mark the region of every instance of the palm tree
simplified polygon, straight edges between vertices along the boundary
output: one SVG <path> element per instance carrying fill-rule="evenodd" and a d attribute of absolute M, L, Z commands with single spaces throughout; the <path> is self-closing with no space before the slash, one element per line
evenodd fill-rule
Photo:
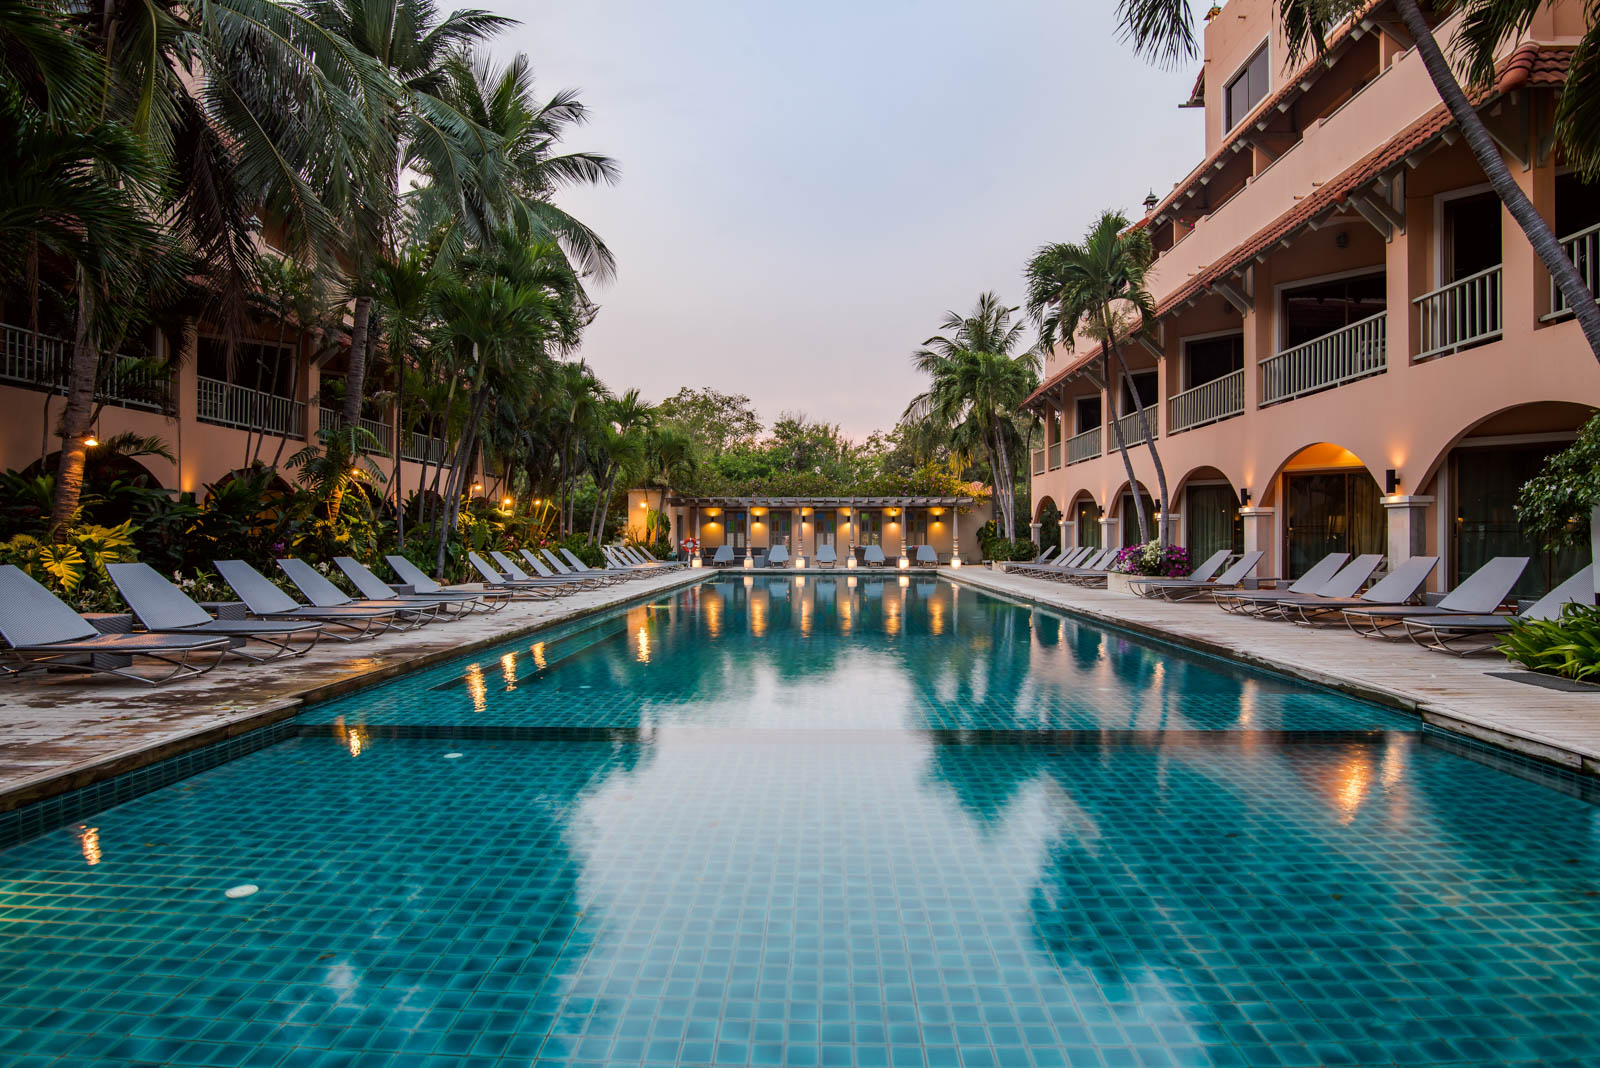
<path fill-rule="evenodd" d="M 646 485 L 657 490 L 659 500 L 654 515 L 664 515 L 666 493 L 675 486 L 681 486 L 685 480 L 693 477 L 699 471 L 699 461 L 695 441 L 680 428 L 671 424 L 656 424 L 647 429 L 644 460 Z M 655 541 L 655 530 L 647 528 L 647 539 Z"/>
<path fill-rule="evenodd" d="M 481 237 L 493 228 L 481 206 L 483 191 L 496 181 L 487 169 L 496 162 L 496 138 L 476 124 L 449 99 L 446 65 L 451 56 L 514 23 L 511 19 L 481 10 L 459 10 L 442 19 L 433 0 L 309 0 L 306 6 L 312 21 L 354 46 L 397 87 L 395 103 L 369 129 L 379 157 L 359 187 L 358 209 L 347 232 L 345 251 L 360 278 L 382 249 L 398 245 L 393 229 L 402 173 L 409 169 L 426 176 L 438 196 Z M 366 377 L 372 295 L 363 285 L 353 287 L 351 342 L 341 421 L 348 426 L 359 422 Z"/>
<path fill-rule="evenodd" d="M 605 523 L 614 489 L 618 479 L 630 472 L 641 472 L 646 451 L 647 433 L 654 424 L 655 408 L 643 401 L 637 389 L 631 389 L 607 401 L 604 424 L 600 428 L 593 445 L 599 501 L 590 523 L 589 540 L 597 543 L 604 538 Z"/>
<path fill-rule="evenodd" d="M 1005 538 L 1015 540 L 1015 466 L 1026 450 L 1026 440 L 1019 435 L 1015 417 L 1024 399 L 1037 386 L 1038 354 L 1034 349 L 1012 356 L 1022 337 L 1023 323 L 1012 321 L 1017 308 L 1004 306 L 993 292 L 982 293 L 969 315 L 947 312 L 942 327 L 946 334 L 930 337 L 912 357 L 917 368 L 932 379 L 929 390 L 913 399 L 903 418 L 925 424 L 969 455 L 980 449 L 986 455 Z"/>
<path fill-rule="evenodd" d="M 1071 352 L 1077 332 L 1101 342 L 1103 371 L 1098 387 L 1112 386 L 1111 397 L 1116 395 L 1113 359 L 1134 402 L 1143 438 L 1156 469 L 1163 519 L 1159 536 L 1163 545 L 1169 541 L 1170 505 L 1166 475 L 1147 415 L 1120 348 L 1118 339 L 1141 331 L 1154 321 L 1155 303 L 1144 282 L 1155 253 L 1145 229 L 1130 230 L 1127 218 L 1118 212 L 1104 212 L 1088 232 L 1082 244 L 1050 243 L 1037 251 L 1027 267 L 1028 311 L 1040 328 L 1040 347 L 1048 348 L 1060 343 Z M 1138 486 L 1114 401 L 1109 416 L 1131 489 L 1138 500 Z M 1150 541 L 1143 506 L 1135 507 L 1141 545 Z"/>
<path fill-rule="evenodd" d="M 1548 224 L 1515 181 L 1491 135 L 1444 54 L 1417 0 L 1395 0 L 1395 5 L 1442 100 L 1487 179 L 1568 301 L 1596 358 L 1600 361 L 1600 302 L 1577 298 L 1588 291 L 1585 281 Z M 1557 109 L 1554 133 L 1569 162 L 1588 178 L 1600 176 L 1600 36 L 1600 22 L 1591 16 L 1584 36 L 1572 55 L 1567 84 Z M 1505 40 L 1525 30 L 1534 15 L 1549 0 L 1439 0 L 1431 6 L 1441 16 L 1453 8 L 1464 10 L 1463 32 L 1458 43 L 1473 88 L 1492 86 L 1496 75 L 1495 51 Z M 1118 0 L 1126 32 L 1139 52 L 1167 64 L 1194 57 L 1197 51 L 1189 0 Z M 1324 49 L 1327 32 L 1364 5 L 1360 0 L 1279 0 L 1279 14 L 1295 57 Z"/>
<path fill-rule="evenodd" d="M 425 249 L 415 247 L 401 252 L 395 259 L 381 261 L 372 273 L 373 294 L 383 312 L 383 320 L 388 326 L 387 348 L 395 365 L 397 386 L 395 421 L 398 445 L 395 449 L 392 478 L 397 511 L 397 542 L 403 550 L 405 542 L 405 501 L 402 480 L 402 463 L 410 425 L 405 416 L 405 385 L 413 343 L 432 307 L 435 295 L 435 280 L 430 257 Z"/>

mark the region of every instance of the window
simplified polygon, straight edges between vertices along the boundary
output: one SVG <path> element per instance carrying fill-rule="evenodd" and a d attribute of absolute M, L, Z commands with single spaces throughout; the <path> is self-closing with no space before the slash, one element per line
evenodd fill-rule
<path fill-rule="evenodd" d="M 1244 336 L 1240 333 L 1217 337 L 1184 341 L 1185 375 L 1185 389 L 1193 389 L 1224 377 L 1242 369 L 1244 365 Z"/>
<path fill-rule="evenodd" d="M 1124 493 L 1120 501 L 1118 514 L 1121 538 L 1123 546 L 1140 544 L 1140 529 L 1138 515 L 1135 509 L 1135 497 L 1130 493 Z M 1139 494 L 1139 500 L 1142 505 L 1149 537 L 1153 539 L 1159 537 L 1155 514 L 1155 505 L 1149 494 L 1141 490 Z"/>
<path fill-rule="evenodd" d="M 881 545 L 883 528 L 882 513 L 877 511 L 860 511 L 858 515 L 858 532 L 857 543 L 861 545 Z"/>
<path fill-rule="evenodd" d="M 1454 536 L 1450 563 L 1453 584 L 1498 555 L 1519 555 L 1533 558 L 1512 592 L 1515 597 L 1538 597 L 1582 567 L 1588 556 L 1588 544 L 1548 551 L 1540 540 L 1524 533 L 1517 521 L 1515 506 L 1521 486 L 1541 471 L 1550 455 L 1564 447 L 1562 442 L 1457 448 L 1450 456 L 1455 509 Z"/>
<path fill-rule="evenodd" d="M 747 513 L 743 510 L 729 510 L 726 514 L 726 544 L 735 549 L 743 549 L 747 544 L 748 531 L 747 524 Z"/>
<path fill-rule="evenodd" d="M 1386 309 L 1386 278 L 1383 272 L 1294 287 L 1282 291 L 1283 342 L 1286 349 L 1306 343 L 1382 312 Z"/>
<path fill-rule="evenodd" d="M 1158 375 L 1154 370 L 1144 372 L 1136 372 L 1131 375 L 1134 387 L 1137 391 L 1140 404 L 1147 409 L 1153 408 L 1156 404 L 1158 388 Z M 1121 395 L 1122 403 L 1122 415 L 1128 415 L 1136 410 L 1132 393 L 1128 387 L 1127 377 L 1123 377 Z"/>
<path fill-rule="evenodd" d="M 1267 95 L 1270 79 L 1268 49 L 1264 44 L 1244 67 L 1225 87 L 1225 128 L 1232 131 Z"/>
<path fill-rule="evenodd" d="M 923 509 L 915 509 L 907 511 L 907 530 L 906 545 L 911 546 L 929 544 L 928 535 L 929 516 L 927 511 Z"/>
<path fill-rule="evenodd" d="M 1357 471 L 1286 475 L 1288 576 L 1295 579 L 1330 552 L 1345 552 L 1352 556 L 1386 552 L 1386 522 L 1378 485 L 1364 469 Z"/>
<path fill-rule="evenodd" d="M 1501 202 L 1496 194 L 1488 192 L 1446 200 L 1443 205 L 1443 243 L 1441 268 L 1442 282 L 1457 281 L 1498 265 L 1502 262 L 1501 241 Z"/>
<path fill-rule="evenodd" d="M 1081 433 L 1098 428 L 1102 425 L 1102 406 L 1100 394 L 1077 398 L 1075 406 L 1077 433 Z"/>
<path fill-rule="evenodd" d="M 1077 526 L 1077 543 L 1079 547 L 1091 546 L 1097 548 L 1101 548 L 1101 531 L 1099 509 L 1093 500 L 1081 499 L 1076 503 L 1074 512 Z"/>
<path fill-rule="evenodd" d="M 1555 230 L 1557 237 L 1563 239 L 1600 224 L 1600 186 L 1585 185 L 1576 173 L 1557 175 L 1555 186 Z"/>

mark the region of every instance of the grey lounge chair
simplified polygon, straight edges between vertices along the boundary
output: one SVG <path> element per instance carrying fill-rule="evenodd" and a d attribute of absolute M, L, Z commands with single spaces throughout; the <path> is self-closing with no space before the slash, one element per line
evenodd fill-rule
<path fill-rule="evenodd" d="M 785 567 L 789 561 L 789 554 L 787 548 L 782 544 L 770 547 L 767 555 L 766 562 L 766 567 Z"/>
<path fill-rule="evenodd" d="M 1349 553 L 1333 552 L 1326 555 L 1298 578 L 1284 586 L 1282 579 L 1261 580 L 1274 582 L 1274 588 L 1270 590 L 1242 590 L 1216 591 L 1213 595 L 1215 603 L 1225 611 L 1248 614 L 1255 605 L 1289 594 L 1315 594 L 1337 575 L 1349 560 Z"/>
<path fill-rule="evenodd" d="M 106 674 L 151 685 L 201 675 L 215 667 L 235 639 L 225 636 L 178 634 L 105 634 L 15 565 L 0 566 L 0 634 L 11 647 L 0 652 L 0 671 L 17 676 L 34 671 L 45 672 L 54 670 L 87 674 Z M 138 655 L 168 665 L 168 673 L 152 678 L 131 670 L 132 658 Z M 218 653 L 203 665 L 190 662 L 195 653 Z"/>
<path fill-rule="evenodd" d="M 397 612 L 393 609 L 307 606 L 295 601 L 249 564 L 240 560 L 221 560 L 213 562 L 219 574 L 241 600 L 252 615 L 267 619 L 314 620 L 324 624 L 324 634 L 337 640 L 346 641 L 374 638 L 393 627 Z M 328 627 L 340 628 L 352 632 L 347 635 Z"/>
<path fill-rule="evenodd" d="M 559 552 L 566 562 L 564 566 L 550 550 L 545 551 L 546 556 L 558 570 L 564 570 L 580 576 L 586 576 L 612 582 L 623 581 L 646 569 L 628 565 L 599 569 L 591 567 L 572 551 L 563 547 Z M 610 560 L 602 546 L 602 555 Z"/>
<path fill-rule="evenodd" d="M 429 576 L 407 557 L 397 554 L 390 554 L 384 557 L 397 577 L 403 583 L 419 594 L 449 594 L 466 593 L 479 597 L 494 610 L 502 609 L 512 599 L 510 593 L 502 590 L 487 589 L 481 590 L 463 590 L 457 587 L 443 586 Z"/>
<path fill-rule="evenodd" d="M 659 565 L 653 565 L 648 563 L 635 551 L 623 545 L 601 546 L 602 554 L 620 567 L 640 572 L 660 570 Z"/>
<path fill-rule="evenodd" d="M 1508 615 L 1411 616 L 1402 621 L 1412 640 L 1423 647 L 1462 656 L 1493 649 L 1499 636 L 1511 631 L 1517 623 L 1560 619 L 1567 604 L 1595 605 L 1594 566 L 1584 568 L 1518 614 Z"/>
<path fill-rule="evenodd" d="M 314 647 L 321 636 L 321 622 L 304 622 L 214 618 L 180 589 L 146 563 L 129 562 L 107 564 L 107 572 L 139 622 L 150 633 L 194 634 L 236 639 L 227 652 L 253 662 L 267 662 L 289 656 L 300 656 Z M 276 651 L 260 656 L 246 648 L 247 640 L 254 640 Z M 297 636 L 310 639 L 297 647 L 291 640 Z"/>
<path fill-rule="evenodd" d="M 1085 565 L 1074 568 L 1065 568 L 1048 576 L 1056 580 L 1083 586 L 1096 586 L 1107 582 L 1107 577 L 1121 550 L 1117 548 L 1109 548 L 1096 555 L 1091 556 Z"/>
<path fill-rule="evenodd" d="M 312 604 L 320 608 L 359 608 L 395 611 L 397 618 L 414 628 L 441 618 L 444 602 L 434 599 L 416 601 L 391 598 L 375 601 L 352 598 L 305 561 L 295 558 L 284 558 L 277 561 L 284 573 Z"/>
<path fill-rule="evenodd" d="M 1044 549 L 1031 563 L 1035 565 L 1043 564 L 1049 561 L 1051 557 L 1057 553 L 1057 547 L 1051 546 Z"/>
<path fill-rule="evenodd" d="M 1053 566 L 1048 564 L 1038 568 L 1027 568 L 1022 571 L 1032 577 L 1039 577 L 1059 581 L 1067 581 L 1079 577 L 1103 577 L 1107 566 L 1114 560 L 1118 550 L 1109 548 L 1091 550 L 1079 557 L 1076 563 L 1059 562 Z"/>
<path fill-rule="evenodd" d="M 1070 549 L 1053 562 L 1038 564 L 1028 564 L 1006 565 L 1005 570 L 1012 573 L 1027 575 L 1040 575 L 1082 565 L 1093 555 L 1102 551 L 1094 547 L 1084 546 Z"/>
<path fill-rule="evenodd" d="M 731 546 L 724 545 L 718 547 L 713 555 L 711 563 L 713 567 L 725 567 L 732 566 L 734 562 L 734 554 Z"/>
<path fill-rule="evenodd" d="M 1154 595 L 1173 602 L 1189 601 L 1197 598 L 1213 596 L 1216 591 L 1233 589 L 1240 586 L 1254 571 L 1264 557 L 1264 551 L 1256 550 L 1246 553 L 1213 579 L 1196 581 L 1191 579 L 1155 580 L 1144 582 L 1143 586 Z"/>
<path fill-rule="evenodd" d="M 831 568 L 837 566 L 837 555 L 833 546 L 824 544 L 818 548 L 815 555 L 815 561 L 818 567 L 826 567 Z"/>
<path fill-rule="evenodd" d="M 887 562 L 885 556 L 881 547 L 876 545 L 867 545 L 864 550 L 863 562 L 868 566 L 885 566 Z"/>
<path fill-rule="evenodd" d="M 1384 637 L 1407 632 L 1404 622 L 1405 618 L 1444 617 L 1455 615 L 1481 615 L 1493 613 L 1503 604 L 1529 562 L 1529 557 L 1502 556 L 1493 558 L 1464 580 L 1451 592 L 1434 605 L 1416 606 L 1367 606 L 1346 608 L 1342 614 L 1351 630 L 1365 637 Z"/>
<path fill-rule="evenodd" d="M 1173 578 L 1156 576 L 1138 577 L 1129 580 L 1130 588 L 1138 595 L 1147 597 L 1160 595 L 1156 587 L 1171 584 L 1190 586 L 1200 583 L 1210 582 L 1221 570 L 1231 555 L 1231 549 L 1222 549 L 1215 552 L 1192 571 L 1189 576 L 1182 578 Z"/>
<path fill-rule="evenodd" d="M 497 570 L 475 551 L 467 553 L 468 562 L 480 575 L 485 585 L 498 590 L 509 591 L 520 598 L 547 599 L 573 591 L 574 586 L 570 581 L 525 577 L 520 579 Z"/>
<path fill-rule="evenodd" d="M 577 576 L 565 573 L 555 575 L 543 574 L 531 575 L 524 571 L 516 561 L 502 551 L 491 550 L 490 555 L 501 572 L 511 581 L 521 584 L 538 584 L 555 591 L 558 595 L 568 593 L 591 585 Z"/>
<path fill-rule="evenodd" d="M 571 583 L 574 587 L 585 588 L 593 588 L 607 584 L 607 580 L 601 576 L 590 578 L 569 573 L 558 574 L 536 554 L 527 548 L 522 548 L 517 552 L 533 571 L 533 577 L 555 580 L 562 579 Z"/>
<path fill-rule="evenodd" d="M 938 557 L 930 545 L 923 544 L 918 546 L 916 552 L 916 563 L 920 566 L 937 566 L 938 562 Z"/>
<path fill-rule="evenodd" d="M 1219 591 L 1213 595 L 1215 602 L 1226 612 L 1264 617 L 1276 614 L 1280 602 L 1310 595 L 1323 598 L 1349 598 L 1354 596 L 1383 562 L 1384 554 L 1363 554 L 1341 567 L 1330 577 L 1312 589 L 1305 589 L 1315 567 L 1299 580 L 1284 589 Z"/>
<path fill-rule="evenodd" d="M 1408 559 L 1358 597 L 1339 598 L 1311 595 L 1286 597 L 1275 604 L 1278 617 L 1300 625 L 1315 625 L 1319 623 L 1342 621 L 1342 609 L 1386 605 L 1404 605 L 1413 598 L 1437 563 L 1437 556 L 1418 556 Z"/>
<path fill-rule="evenodd" d="M 499 596 L 493 605 L 485 604 L 488 594 L 463 591 L 442 591 L 431 593 L 412 592 L 408 593 L 396 591 L 352 556 L 334 557 L 334 563 L 364 597 L 371 601 L 395 601 L 437 605 L 444 609 L 463 614 L 484 609 L 491 611 L 504 607 L 507 599 Z"/>
<path fill-rule="evenodd" d="M 674 569 L 687 566 L 688 560 L 675 560 L 663 561 L 656 557 L 645 546 L 641 545 L 634 549 L 635 554 L 639 557 L 642 562 L 653 564 L 665 568 Z"/>

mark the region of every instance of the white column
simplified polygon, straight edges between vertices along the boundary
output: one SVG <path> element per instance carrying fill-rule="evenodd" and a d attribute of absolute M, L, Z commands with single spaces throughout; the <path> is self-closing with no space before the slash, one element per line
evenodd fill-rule
<path fill-rule="evenodd" d="M 1122 547 L 1118 531 L 1119 523 L 1117 518 L 1113 515 L 1103 515 L 1099 521 L 1101 529 L 1101 547 L 1105 549 Z"/>
<path fill-rule="evenodd" d="M 1426 511 L 1435 501 L 1434 496 L 1412 495 L 1395 495 L 1381 498 L 1386 511 L 1388 567 L 1392 570 L 1413 557 L 1426 554 Z M 1429 583 L 1437 589 L 1443 589 L 1447 581 L 1447 572 L 1442 568 L 1435 568 Z"/>
<path fill-rule="evenodd" d="M 1030 523 L 1030 540 L 1034 545 L 1038 545 L 1041 536 L 1042 524 L 1037 521 Z"/>
<path fill-rule="evenodd" d="M 1269 575 L 1281 574 L 1282 570 L 1275 570 L 1275 509 L 1268 507 L 1246 507 L 1239 512 L 1243 520 L 1243 547 L 1245 552 L 1263 551 L 1265 555 L 1257 572 Z"/>

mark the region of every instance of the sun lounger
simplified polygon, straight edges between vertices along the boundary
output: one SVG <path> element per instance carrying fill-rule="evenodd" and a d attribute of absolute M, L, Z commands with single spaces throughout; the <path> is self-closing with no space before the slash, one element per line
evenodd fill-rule
<path fill-rule="evenodd" d="M 517 552 L 534 572 L 532 577 L 553 580 L 565 580 L 575 587 L 584 588 L 593 588 L 608 584 L 608 579 L 600 574 L 590 577 L 580 576 L 574 573 L 558 574 L 534 552 L 526 548 L 522 548 Z"/>
<path fill-rule="evenodd" d="M 815 558 L 817 566 L 831 568 L 837 566 L 837 553 L 832 545 L 823 545 L 817 549 Z"/>
<path fill-rule="evenodd" d="M 1214 602 L 1225 611 L 1240 614 L 1251 614 L 1257 605 L 1269 603 L 1285 595 L 1315 594 L 1341 571 L 1349 560 L 1349 553 L 1334 552 L 1328 554 L 1291 583 L 1283 587 L 1281 579 L 1266 580 L 1274 583 L 1274 589 L 1216 591 L 1213 595 Z"/>
<path fill-rule="evenodd" d="M 1409 616 L 1402 621 L 1413 641 L 1425 647 L 1462 656 L 1492 649 L 1500 636 L 1511 631 L 1520 622 L 1559 620 L 1567 604 L 1595 605 L 1594 568 L 1591 564 L 1560 584 L 1520 613 L 1513 615 L 1495 615 Z"/>
<path fill-rule="evenodd" d="M 1114 558 L 1116 550 L 1090 548 L 1077 557 L 1069 556 L 1053 564 L 1047 564 L 1036 567 L 1027 564 L 1013 571 L 1024 576 L 1063 580 L 1074 575 L 1103 574 L 1103 568 Z"/>
<path fill-rule="evenodd" d="M 1406 560 L 1360 596 L 1343 598 L 1312 595 L 1297 595 L 1283 598 L 1275 603 L 1277 616 L 1300 625 L 1342 621 L 1342 610 L 1346 608 L 1406 604 L 1415 596 L 1436 564 L 1438 556 L 1417 556 Z"/>
<path fill-rule="evenodd" d="M 486 594 L 463 591 L 440 591 L 428 594 L 417 592 L 404 593 L 396 591 L 369 569 L 351 556 L 338 556 L 333 562 L 364 597 L 371 601 L 387 600 L 422 604 L 429 603 L 463 614 L 483 609 L 496 610 L 508 601 L 500 596 L 492 607 L 485 604 Z"/>
<path fill-rule="evenodd" d="M 713 567 L 725 567 L 732 566 L 734 562 L 734 556 L 732 547 L 724 545 L 718 547 L 713 555 L 711 563 Z"/>
<path fill-rule="evenodd" d="M 1339 599 L 1354 597 L 1383 561 L 1383 554 L 1364 554 L 1341 566 L 1330 576 L 1312 588 L 1313 573 L 1326 563 L 1326 558 L 1290 586 L 1279 589 L 1218 591 L 1213 595 L 1215 603 L 1225 611 L 1263 617 L 1276 615 L 1280 602 L 1308 597 Z M 1329 554 L 1337 558 L 1347 554 Z"/>
<path fill-rule="evenodd" d="M 293 584 L 318 608 L 357 608 L 387 610 L 394 612 L 411 627 L 418 627 L 439 619 L 444 611 L 444 602 L 437 599 L 415 601 L 390 598 L 376 601 L 351 598 L 307 562 L 294 558 L 287 558 L 276 561 Z"/>
<path fill-rule="evenodd" d="M 561 555 L 566 558 L 568 569 L 575 574 L 605 576 L 613 582 L 626 580 L 649 571 L 648 567 L 632 564 L 608 551 L 611 547 L 601 546 L 600 550 L 607 563 L 604 569 L 591 568 L 571 550 L 562 547 Z M 547 551 L 546 555 L 555 562 L 554 556 Z"/>
<path fill-rule="evenodd" d="M 1156 587 L 1163 585 L 1180 584 L 1187 587 L 1200 583 L 1208 583 L 1219 573 L 1231 555 L 1230 549 L 1218 550 L 1204 561 L 1187 577 L 1175 578 L 1156 576 L 1138 576 L 1129 580 L 1130 587 L 1134 593 L 1140 596 L 1160 596 Z"/>
<path fill-rule="evenodd" d="M 657 558 L 646 548 L 642 545 L 634 548 L 633 553 L 640 562 L 657 566 L 662 568 L 675 569 L 687 566 L 689 562 L 685 560 L 676 560 L 664 561 Z"/>
<path fill-rule="evenodd" d="M 777 545 L 770 548 L 766 560 L 766 567 L 785 567 L 789 562 L 789 554 L 787 548 L 782 545 Z"/>
<path fill-rule="evenodd" d="M 1069 550 L 1053 562 L 1045 563 L 1006 564 L 1004 570 L 1011 573 L 1026 575 L 1034 575 L 1051 572 L 1057 572 L 1063 569 L 1078 566 L 1088 561 L 1090 557 L 1103 551 L 1094 547 L 1076 547 Z"/>
<path fill-rule="evenodd" d="M 1404 619 L 1437 616 L 1491 614 L 1503 604 L 1529 562 L 1529 557 L 1502 556 L 1491 559 L 1434 605 L 1416 606 L 1362 606 L 1343 609 L 1343 617 L 1351 630 L 1365 637 L 1383 637 L 1406 633 Z"/>
<path fill-rule="evenodd" d="M 524 598 L 547 599 L 572 592 L 574 584 L 568 581 L 524 577 L 520 579 L 497 570 L 475 551 L 467 553 L 468 562 L 479 574 L 487 586 L 497 589 L 509 591 Z"/>
<path fill-rule="evenodd" d="M 1109 569 L 1115 562 L 1120 550 L 1115 548 L 1108 548 L 1092 554 L 1081 564 L 1075 567 L 1065 567 L 1052 570 L 1047 568 L 1042 574 L 1050 579 L 1076 584 L 1092 584 L 1098 581 L 1104 581 Z"/>
<path fill-rule="evenodd" d="M 524 571 L 516 561 L 502 551 L 492 550 L 490 554 L 502 573 L 515 582 L 523 584 L 529 583 L 542 584 L 559 595 L 572 592 L 582 588 L 590 588 L 593 584 L 579 576 L 571 574 L 561 574 L 553 576 L 544 574 L 531 575 Z"/>
<path fill-rule="evenodd" d="M 1057 547 L 1051 546 L 1044 549 L 1031 563 L 1035 565 L 1043 564 L 1049 561 L 1052 556 L 1057 552 Z"/>
<path fill-rule="evenodd" d="M 236 639 L 227 636 L 190 634 L 105 634 L 15 565 L 0 566 L 0 634 L 11 647 L 0 652 L 0 670 L 12 675 L 53 671 L 110 675 L 151 685 L 197 676 L 213 669 Z M 133 657 L 142 657 L 166 664 L 167 673 L 154 678 L 136 672 L 131 667 Z M 203 663 L 194 663 L 192 658 L 199 654 L 210 654 Z"/>
<path fill-rule="evenodd" d="M 376 637 L 393 627 L 398 613 L 393 609 L 307 606 L 295 601 L 248 563 L 238 560 L 221 560 L 213 562 L 219 574 L 241 600 L 252 615 L 265 619 L 314 620 L 324 624 L 324 634 L 337 640 L 350 641 Z M 328 627 L 351 631 L 348 635 Z"/>
<path fill-rule="evenodd" d="M 180 589 L 147 564 L 138 562 L 107 564 L 107 572 L 145 631 L 157 634 L 190 634 L 236 639 L 227 652 L 253 662 L 267 662 L 287 656 L 299 656 L 315 646 L 321 635 L 321 622 L 253 619 L 216 619 Z M 246 643 L 252 639 L 275 650 L 269 654 L 261 655 L 250 650 Z M 295 637 L 310 639 L 299 645 L 292 643 Z"/>
<path fill-rule="evenodd" d="M 1171 602 L 1180 602 L 1213 596 L 1218 591 L 1225 591 L 1239 587 L 1249 578 L 1265 555 L 1264 551 L 1254 550 L 1245 554 L 1214 578 L 1209 580 L 1179 579 L 1134 579 L 1133 583 L 1137 583 L 1146 591 L 1145 596 L 1158 596 Z"/>
<path fill-rule="evenodd" d="M 397 554 L 388 554 L 385 559 L 401 582 L 420 594 L 469 593 L 480 598 L 493 610 L 501 609 L 512 599 L 510 593 L 502 590 L 487 589 L 479 590 L 463 590 L 458 587 L 443 586 L 431 578 L 407 557 Z"/>
<path fill-rule="evenodd" d="M 885 566 L 887 562 L 881 547 L 876 545 L 869 545 L 865 547 L 863 561 L 868 566 Z"/>
<path fill-rule="evenodd" d="M 917 546 L 915 561 L 920 566 L 937 566 L 938 562 L 937 555 L 930 545 L 925 544 Z"/>

